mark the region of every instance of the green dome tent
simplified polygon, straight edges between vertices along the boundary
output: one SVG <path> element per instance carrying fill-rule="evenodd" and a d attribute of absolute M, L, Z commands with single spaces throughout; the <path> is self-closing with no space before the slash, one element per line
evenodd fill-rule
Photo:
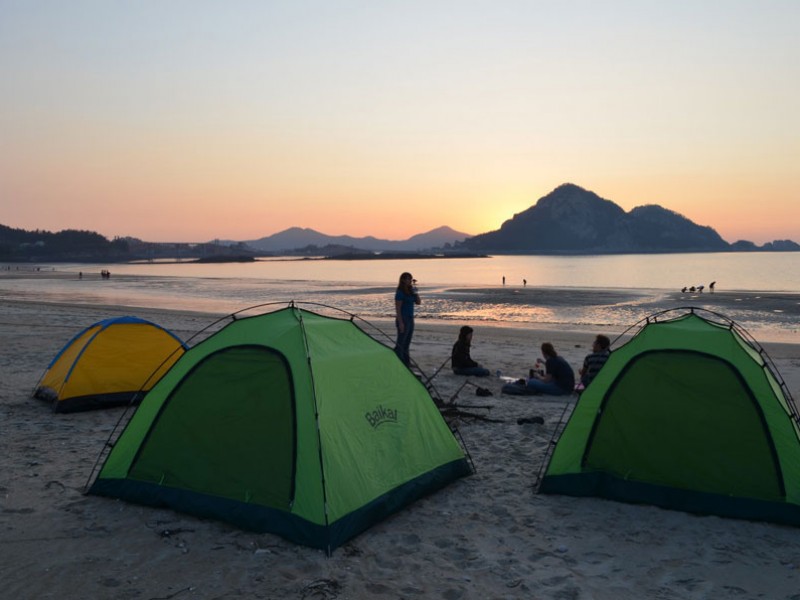
<path fill-rule="evenodd" d="M 724 317 L 701 309 L 673 309 L 648 318 L 645 325 L 625 344 L 613 351 L 606 364 L 581 396 L 554 449 L 539 486 L 540 493 L 594 496 L 629 502 L 646 503 L 684 511 L 800 525 L 800 442 L 797 411 L 789 392 L 766 353 L 743 329 Z"/>
<path fill-rule="evenodd" d="M 53 358 L 34 390 L 33 397 L 52 403 L 54 412 L 71 412 L 131 404 L 139 400 L 184 352 L 184 344 L 175 334 L 152 322 L 134 316 L 123 316 L 102 320 L 87 327 L 72 338 Z"/>
<path fill-rule="evenodd" d="M 423 385 L 399 360 L 392 349 L 376 341 L 348 319 L 333 318 L 291 306 L 278 311 L 237 318 L 189 350 L 147 394 L 111 450 L 88 492 L 223 520 L 251 530 L 276 533 L 298 543 L 330 551 L 401 507 L 471 472 L 466 456 Z"/>

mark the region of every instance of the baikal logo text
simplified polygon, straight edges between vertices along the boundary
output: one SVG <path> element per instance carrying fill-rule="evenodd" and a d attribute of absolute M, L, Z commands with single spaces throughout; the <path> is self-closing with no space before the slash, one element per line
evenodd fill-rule
<path fill-rule="evenodd" d="M 376 428 L 385 423 L 390 422 L 397 422 L 398 411 L 395 409 L 386 408 L 380 405 L 373 410 L 365 413 L 365 417 L 369 424 L 374 428 Z"/>

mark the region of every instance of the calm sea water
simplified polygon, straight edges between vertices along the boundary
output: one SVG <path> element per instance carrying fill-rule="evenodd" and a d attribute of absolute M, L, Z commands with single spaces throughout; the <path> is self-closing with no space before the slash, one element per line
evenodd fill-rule
<path fill-rule="evenodd" d="M 317 260 L 262 260 L 252 263 L 200 264 L 193 263 L 89 265 L 83 264 L 37 266 L 44 275 L 53 269 L 73 275 L 69 277 L 0 278 L 0 298 L 108 304 L 229 313 L 262 303 L 294 300 L 329 304 L 367 318 L 391 318 L 393 311 L 392 293 L 401 272 L 410 270 L 417 279 L 424 302 L 419 311 L 419 318 L 543 326 L 602 326 L 621 331 L 653 312 L 679 306 L 703 306 L 737 320 L 760 340 L 800 342 L 798 335 L 800 316 L 800 253 L 703 253 L 691 254 L 554 257 L 532 256 L 502 256 L 478 259 L 438 259 L 343 261 Z M 707 286 L 704 294 L 681 294 L 682 286 Z M 110 269 L 111 279 L 99 278 L 100 269 Z M 714 295 L 707 288 L 711 281 L 717 281 Z"/>

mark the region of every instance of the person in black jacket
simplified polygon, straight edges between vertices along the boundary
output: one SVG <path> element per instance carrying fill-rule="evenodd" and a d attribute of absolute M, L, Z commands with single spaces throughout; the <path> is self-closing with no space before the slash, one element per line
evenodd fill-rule
<path fill-rule="evenodd" d="M 452 348 L 451 363 L 454 374 L 478 377 L 482 377 L 490 375 L 490 371 L 473 360 L 470 355 L 471 343 L 474 329 L 468 326 L 463 326 L 460 330 L 458 339 Z"/>

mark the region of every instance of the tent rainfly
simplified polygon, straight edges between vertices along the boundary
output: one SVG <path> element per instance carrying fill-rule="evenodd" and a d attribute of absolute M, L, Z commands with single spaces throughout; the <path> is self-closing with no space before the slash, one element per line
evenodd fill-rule
<path fill-rule="evenodd" d="M 237 318 L 189 350 L 148 393 L 112 447 L 88 492 L 226 521 L 249 530 L 275 533 L 295 542 L 330 551 L 405 505 L 471 472 L 464 452 L 423 385 L 399 360 L 393 350 L 370 337 L 351 320 L 326 316 L 292 306 L 272 312 Z"/>
<path fill-rule="evenodd" d="M 87 327 L 71 339 L 53 358 L 34 391 L 34 397 L 52 403 L 55 412 L 71 412 L 136 403 L 185 351 L 184 344 L 175 334 L 149 321 L 130 315 L 102 320 Z"/>
<path fill-rule="evenodd" d="M 648 318 L 646 323 L 627 343 L 614 350 L 603 368 L 581 396 L 554 449 L 538 490 L 543 493 L 601 497 L 623 501 L 649 504 L 696 513 L 800 525 L 800 442 L 797 411 L 788 389 L 764 350 L 740 327 L 723 316 L 696 308 L 668 310 Z"/>

